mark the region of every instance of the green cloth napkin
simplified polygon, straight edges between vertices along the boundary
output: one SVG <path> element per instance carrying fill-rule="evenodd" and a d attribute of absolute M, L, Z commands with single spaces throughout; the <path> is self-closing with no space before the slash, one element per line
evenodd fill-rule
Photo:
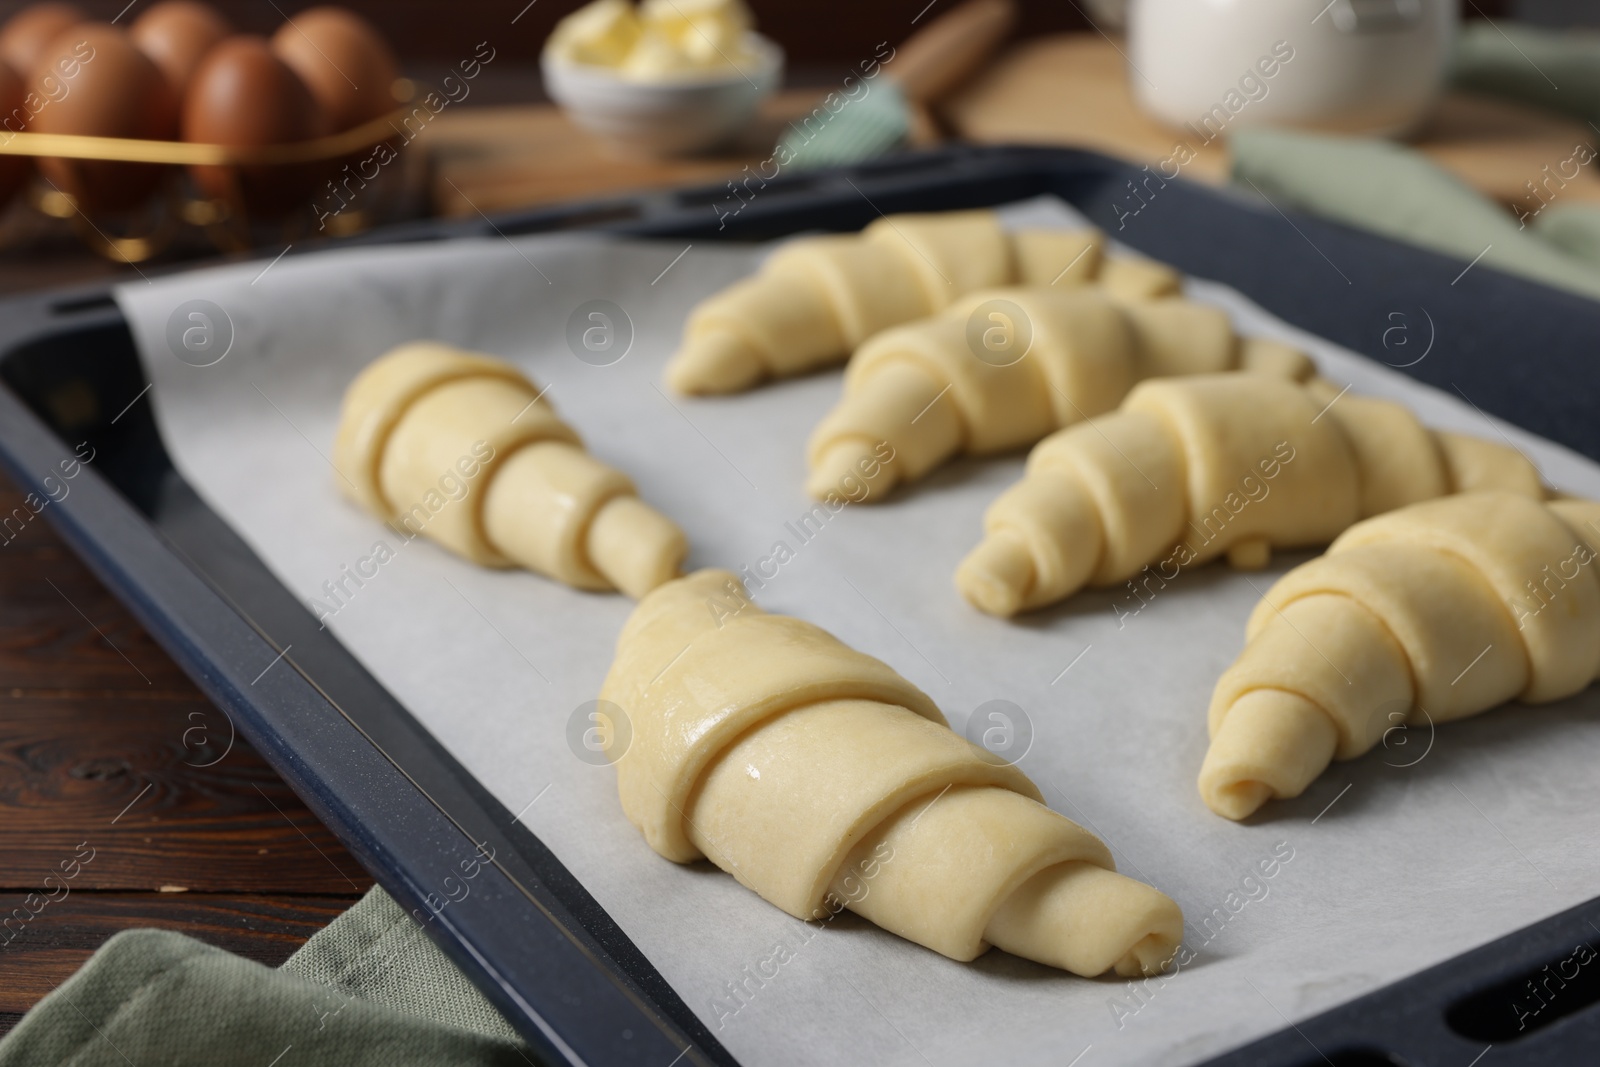
<path fill-rule="evenodd" d="M 537 1062 L 506 1021 L 390 897 L 376 887 L 275 970 L 173 932 L 130 930 L 114 936 L 75 974 L 30 1011 L 0 1045 L 0 1067 L 154 1067 L 299 1067 L 336 1064 L 342 1067 L 526 1067 Z"/>
<path fill-rule="evenodd" d="M 1600 300 L 1600 205 L 1560 201 L 1559 192 L 1536 212 L 1519 219 L 1416 151 L 1388 141 L 1261 129 L 1240 131 L 1230 138 L 1234 181 L 1243 189 L 1262 193 L 1276 205 L 1301 210 Z M 1597 125 L 1594 143 L 1600 140 L 1600 34 L 1550 31 L 1508 23 L 1473 22 L 1462 29 L 1452 67 L 1452 83 L 1459 88 L 1499 95 L 1578 117 Z"/>
<path fill-rule="evenodd" d="M 1600 236 L 1600 208 L 1578 204 L 1548 206 L 1526 228 L 1517 218 L 1414 150 L 1386 141 L 1265 129 L 1239 131 L 1231 137 L 1233 177 L 1242 188 L 1257 190 L 1279 207 L 1292 207 L 1397 239 L 1600 300 L 1600 259 L 1579 258 L 1592 250 Z"/>
<path fill-rule="evenodd" d="M 1538 235 L 1573 256 L 1593 264 L 1600 264 L 1600 206 L 1592 203 L 1578 203 L 1564 204 L 1556 203 L 1544 208 L 1533 220 L 1531 227 Z"/>
<path fill-rule="evenodd" d="M 283 964 L 282 970 L 327 987 L 419 1017 L 520 1045 L 518 1033 L 400 906 L 380 888 L 374 887 L 354 906 L 313 937 Z"/>

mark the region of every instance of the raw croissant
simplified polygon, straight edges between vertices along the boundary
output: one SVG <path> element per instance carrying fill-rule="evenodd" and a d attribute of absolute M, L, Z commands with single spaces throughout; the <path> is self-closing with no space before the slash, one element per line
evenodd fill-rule
<path fill-rule="evenodd" d="M 1051 435 L 1032 449 L 1024 478 L 1004 492 L 985 513 L 985 538 L 956 569 L 956 586 L 975 607 L 1003 617 L 1060 601 L 1083 587 L 1127 583 L 1141 602 L 1186 567 L 1225 555 L 1234 567 L 1257 570 L 1269 563 L 1271 548 L 1323 545 L 1362 518 L 1453 492 L 1504 488 L 1538 500 L 1544 494 L 1537 469 L 1509 446 L 1423 427 L 1406 407 L 1389 401 L 1338 393 L 1324 381 L 1303 385 L 1264 374 L 1218 374 L 1144 382 L 1135 388 L 1118 411 Z"/>
<path fill-rule="evenodd" d="M 1600 503 L 1568 499 L 1542 503 L 1514 493 L 1484 491 L 1421 503 L 1360 523 L 1336 540 L 1325 555 L 1292 570 L 1274 585 L 1249 619 L 1247 648 L 1216 685 L 1209 712 L 1211 743 L 1199 779 L 1200 794 L 1213 812 L 1241 820 L 1273 797 L 1297 797 L 1333 760 L 1358 757 L 1398 725 L 1432 723 L 1473 715 L 1513 699 L 1532 704 L 1558 700 L 1581 691 L 1600 675 L 1600 581 L 1593 562 L 1600 551 Z"/>
<path fill-rule="evenodd" d="M 538 388 L 510 363 L 429 342 L 402 345 L 363 369 L 346 391 L 333 457 L 347 492 L 361 505 L 409 536 L 421 533 L 474 562 L 497 567 L 519 565 L 582 589 L 619 589 L 636 598 L 677 575 L 688 547 L 680 528 L 638 499 L 628 477 L 588 455 L 575 431 L 557 416 Z"/>
<path fill-rule="evenodd" d="M 1102 261 L 1103 236 L 1096 231 L 1037 230 L 1006 233 L 994 212 L 981 210 L 926 214 L 900 214 L 878 219 L 860 233 L 802 238 L 779 248 L 756 274 L 706 299 L 691 312 L 680 349 L 666 369 L 667 384 L 683 394 L 738 393 L 769 377 L 786 377 L 842 361 L 864 340 L 885 328 L 931 315 L 973 290 L 1016 284 L 1070 288 L 1096 280 L 1122 298 L 1135 299 L 1176 294 L 1181 280 L 1171 269 L 1152 261 L 1117 258 Z"/>
<path fill-rule="evenodd" d="M 1120 301 L 1098 287 L 991 290 L 964 296 L 943 314 L 881 332 L 856 351 L 846 370 L 843 398 L 815 429 L 808 443 L 808 492 L 824 500 L 848 477 L 863 476 L 874 492 L 865 500 L 882 501 L 893 484 L 916 480 L 958 453 L 993 454 L 1032 444 L 1053 431 L 1114 409 L 1139 379 L 1245 368 L 1303 380 L 1315 371 L 1308 357 L 1288 346 L 1264 340 L 1240 342 L 1222 309 L 1182 300 Z M 1029 344 L 1024 354 L 991 361 L 977 354 L 985 321 L 1012 345 Z M 868 461 L 887 441 L 893 459 L 880 465 Z"/>
<path fill-rule="evenodd" d="M 1116 873 L 1110 854 L 1098 838 L 1046 807 L 1037 788 L 1019 771 L 952 732 L 933 701 L 883 663 L 851 649 L 812 624 L 760 610 L 729 571 L 704 570 L 661 587 L 642 600 L 625 626 L 601 696 L 628 716 L 632 742 L 616 763 L 622 807 L 657 853 L 682 864 L 706 857 L 764 898 L 799 919 L 822 918 L 838 902 L 880 926 L 959 961 L 972 960 L 992 944 L 1018 955 L 1083 975 L 1156 973 L 1171 958 L 1183 934 L 1178 906 L 1154 889 Z"/>

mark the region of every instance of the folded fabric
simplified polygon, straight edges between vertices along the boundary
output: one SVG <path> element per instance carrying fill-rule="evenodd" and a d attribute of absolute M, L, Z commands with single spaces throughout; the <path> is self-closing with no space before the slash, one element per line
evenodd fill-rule
<path fill-rule="evenodd" d="M 1295 208 L 1470 261 L 1522 276 L 1600 300 L 1600 266 L 1576 257 L 1564 245 L 1545 239 L 1537 217 L 1530 227 L 1418 153 L 1387 141 L 1264 129 L 1239 131 L 1231 139 L 1233 177 L 1242 187 L 1263 193 L 1279 207 Z M 1548 225 L 1571 236 L 1583 227 Z M 1582 217 L 1574 204 L 1564 218 Z M 1577 237 L 1569 236 L 1573 246 L 1586 247 Z"/>
<path fill-rule="evenodd" d="M 1562 249 L 1565 253 L 1600 267 L 1600 204 L 1575 202 L 1552 204 L 1542 209 L 1532 219 L 1530 226 L 1541 238 Z"/>
<path fill-rule="evenodd" d="M 390 896 L 375 885 L 362 899 L 311 938 L 283 964 L 281 970 L 356 997 L 449 1026 L 460 1027 L 518 1044 L 522 1042 L 514 1028 Z"/>
<path fill-rule="evenodd" d="M 1470 21 L 1461 27 L 1452 63 L 1451 80 L 1456 87 L 1506 97 L 1588 121 L 1600 121 L 1600 33 L 1536 28 L 1511 22 Z"/>
<path fill-rule="evenodd" d="M 0 1044 L 0 1067 L 125 1067 L 130 1064 L 170 1067 L 295 1067 L 306 1064 L 337 1064 L 343 1067 L 449 1067 L 455 1065 L 526 1067 L 536 1061 L 504 1019 L 388 896 L 376 888 L 312 939 L 277 971 L 174 932 L 129 930 L 108 940 L 76 973 L 31 1010 Z"/>

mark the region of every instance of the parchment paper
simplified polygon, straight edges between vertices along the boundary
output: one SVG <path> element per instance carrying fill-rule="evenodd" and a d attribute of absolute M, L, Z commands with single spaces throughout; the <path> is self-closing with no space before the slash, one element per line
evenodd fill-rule
<path fill-rule="evenodd" d="M 161 431 L 181 473 L 308 605 L 383 540 L 396 554 L 326 618 L 342 642 L 572 870 L 740 1060 L 746 1064 L 1195 1063 L 1600 893 L 1600 776 L 1593 775 L 1600 690 L 1551 707 L 1509 708 L 1433 731 L 1412 728 L 1357 762 L 1337 765 L 1296 801 L 1275 803 L 1252 825 L 1235 825 L 1207 812 L 1196 793 L 1210 688 L 1241 647 L 1246 615 L 1274 578 L 1306 555 L 1282 556 L 1262 575 L 1207 567 L 1185 572 L 1135 615 L 1124 591 L 1088 592 L 1053 610 L 1008 623 L 976 613 L 952 589 L 952 569 L 977 538 L 983 508 L 1021 473 L 1022 458 L 960 462 L 883 505 L 847 507 L 805 544 L 785 526 L 805 513 L 803 440 L 840 391 L 837 370 L 725 399 L 685 400 L 656 386 L 691 303 L 753 269 L 760 252 L 702 244 L 610 242 L 571 235 L 334 252 L 127 285 L 118 292 L 145 361 Z M 395 344 L 426 336 L 516 359 L 602 458 L 631 473 L 645 497 L 687 529 L 693 565 L 753 566 L 783 540 L 794 554 L 754 596 L 766 609 L 803 616 L 898 669 L 939 701 L 958 730 L 977 706 L 999 698 L 1022 708 L 1034 742 L 1021 763 L 1056 809 L 1100 833 L 1125 872 L 1153 883 L 1182 904 L 1198 959 L 1165 982 L 1087 981 L 995 952 L 960 965 L 846 915 L 819 927 L 794 921 L 706 864 L 681 868 L 655 855 L 620 812 L 612 770 L 576 759 L 566 739 L 570 715 L 596 695 L 630 602 L 621 596 L 578 593 L 526 572 L 481 570 L 420 539 L 408 545 L 342 498 L 328 458 L 341 391 L 362 366 Z M 1362 392 L 1404 399 L 1431 425 L 1515 441 L 1558 487 L 1600 496 L 1600 468 L 1558 447 L 1488 419 L 1467 402 L 1284 326 L 1225 287 L 1193 280 L 1190 293 L 1228 308 L 1243 331 L 1283 337 L 1314 352 L 1324 373 Z M 606 367 L 580 362 L 566 342 L 568 315 L 596 298 L 623 307 L 636 335 L 624 359 Z M 194 298 L 214 301 L 232 322 L 231 350 L 207 368 L 179 360 L 168 342 L 168 320 Z M 1069 224 L 1074 215 L 1058 200 L 1011 206 L 1010 223 Z M 1429 341 L 1426 323 L 1414 312 L 1395 336 L 1395 364 L 1415 358 Z"/>

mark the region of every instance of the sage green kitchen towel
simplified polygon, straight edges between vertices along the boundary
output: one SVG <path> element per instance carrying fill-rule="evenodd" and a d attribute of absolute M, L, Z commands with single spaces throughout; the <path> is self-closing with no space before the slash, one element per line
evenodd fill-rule
<path fill-rule="evenodd" d="M 1577 224 L 1597 209 L 1572 203 L 1541 227 L 1540 218 L 1555 211 L 1556 204 L 1541 211 L 1528 225 L 1413 149 L 1382 140 L 1257 129 L 1237 132 L 1230 140 L 1234 181 L 1243 189 L 1259 192 L 1279 208 L 1294 208 L 1420 246 L 1480 264 L 1600 300 L 1600 264 L 1573 253 L 1587 251 L 1600 223 Z M 1567 235 L 1566 244 L 1545 237 L 1546 228 Z"/>
<path fill-rule="evenodd" d="M 314 937 L 281 968 L 275 970 L 173 932 L 130 930 L 114 936 L 76 973 L 29 1012 L 0 1045 L 0 1067 L 237 1067 L 458 1067 L 527 1067 L 537 1061 L 498 1013 L 387 895 L 377 888 Z"/>
<path fill-rule="evenodd" d="M 283 964 L 282 970 L 346 994 L 427 1019 L 520 1044 L 517 1032 L 396 902 L 380 888 L 374 887 L 355 905 L 314 936 Z"/>
<path fill-rule="evenodd" d="M 1600 204 L 1575 202 L 1571 203 L 1556 203 L 1543 208 L 1532 221 L 1531 228 L 1547 241 L 1559 247 L 1568 254 L 1600 266 Z"/>

